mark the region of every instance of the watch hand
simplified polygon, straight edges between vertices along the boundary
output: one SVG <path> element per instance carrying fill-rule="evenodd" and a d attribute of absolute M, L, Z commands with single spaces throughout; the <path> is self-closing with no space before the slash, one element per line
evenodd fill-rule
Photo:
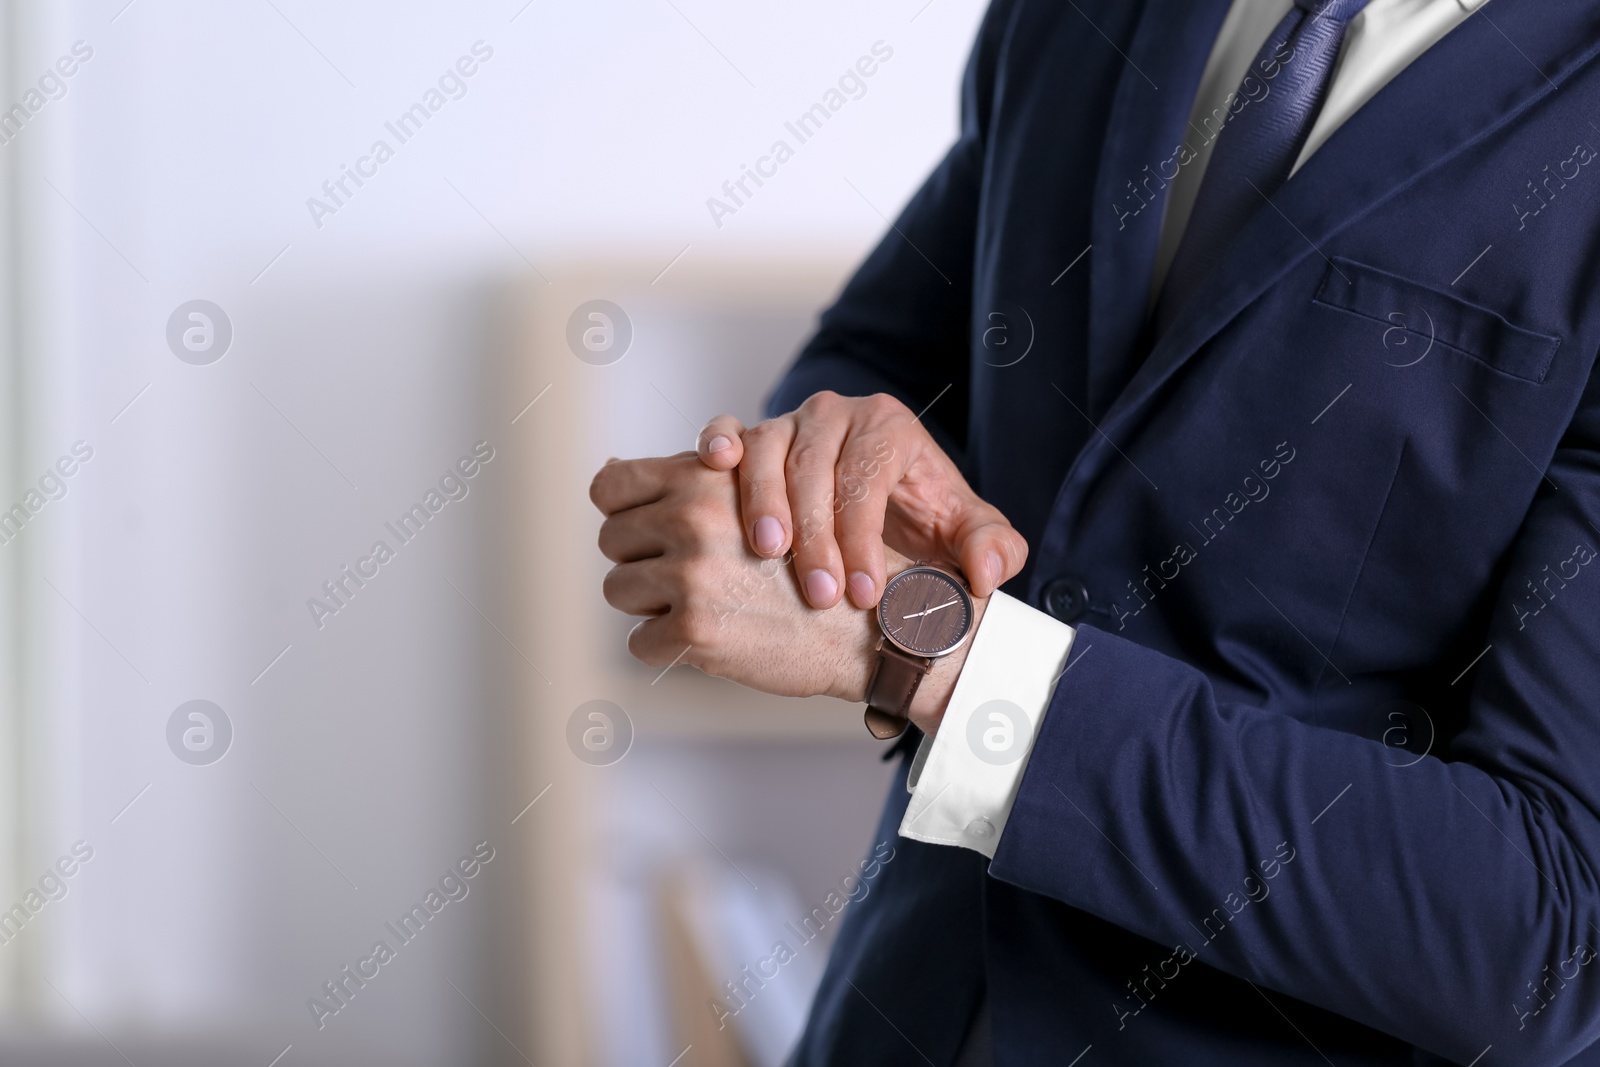
<path fill-rule="evenodd" d="M 925 616 L 933 612 L 953 605 L 959 602 L 959 598 L 953 598 L 952 600 L 930 608 L 909 615 L 903 616 L 903 620 Z"/>

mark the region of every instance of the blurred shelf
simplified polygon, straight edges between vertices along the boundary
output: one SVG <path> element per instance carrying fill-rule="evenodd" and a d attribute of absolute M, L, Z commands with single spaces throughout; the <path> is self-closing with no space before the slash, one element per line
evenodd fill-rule
<path fill-rule="evenodd" d="M 591 478 L 608 457 L 666 455 L 690 448 L 703 421 L 727 411 L 750 423 L 760 418 L 762 398 L 815 327 L 816 316 L 848 274 L 849 260 L 789 262 L 714 259 L 695 247 L 677 261 L 541 265 L 548 278 L 516 293 L 504 388 L 506 460 L 501 474 L 517 486 L 511 526 L 515 572 L 507 576 L 516 615 L 508 638 L 538 670 L 523 670 L 519 700 L 533 741 L 523 756 L 527 796 L 552 795 L 529 812 L 518 832 L 540 834 L 547 860 L 529 874 L 534 887 L 529 947 L 536 971 L 533 1027 L 562 1062 L 596 1062 L 620 997 L 644 1032 L 682 1031 L 682 1020 L 653 1019 L 671 1005 L 651 1006 L 640 975 L 595 947 L 616 936 L 617 903 L 639 889 L 615 883 L 614 855 L 640 851 L 619 838 L 614 817 L 630 804 L 625 775 L 598 773 L 569 750 L 569 725 L 585 702 L 603 698 L 625 709 L 639 747 L 745 742 L 766 747 L 771 758 L 810 761 L 799 780 L 823 783 L 831 772 L 863 777 L 882 768 L 869 754 L 881 748 L 862 728 L 861 707 L 825 698 L 798 700 L 762 695 L 679 664 L 664 673 L 631 660 L 625 636 L 636 621 L 607 606 L 600 591 L 607 564 L 595 544 L 601 519 L 587 497 Z M 622 358 L 601 366 L 579 358 L 567 341 L 575 311 L 593 299 L 621 306 L 632 327 L 632 342 Z M 811 834 L 845 856 L 857 849 L 877 814 L 859 790 L 831 789 L 808 821 Z M 759 840 L 753 824 L 773 817 L 714 774 L 676 796 L 687 811 L 719 812 Z M 838 759 L 859 745 L 862 762 Z M 661 808 L 655 789 L 643 804 Z"/>

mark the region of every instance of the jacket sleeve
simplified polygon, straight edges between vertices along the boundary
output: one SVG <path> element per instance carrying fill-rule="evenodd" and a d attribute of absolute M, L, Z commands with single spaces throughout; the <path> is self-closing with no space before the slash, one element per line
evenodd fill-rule
<path fill-rule="evenodd" d="M 962 81 L 959 138 L 844 288 L 836 303 L 823 313 L 817 330 L 766 401 L 769 416 L 792 410 L 813 393 L 829 389 L 848 396 L 888 392 L 919 412 L 950 386 L 924 419 L 937 439 L 958 461 L 966 426 L 974 255 L 984 155 L 999 60 L 1013 3 L 1009 0 L 995 0 L 983 20 Z"/>
<path fill-rule="evenodd" d="M 1084 625 L 1077 634 L 1083 658 L 1053 695 L 990 874 L 1079 908 L 1238 977 L 1355 1019 L 1457 1062 L 1469 1063 L 1493 1043 L 1495 1062 L 1560 1065 L 1600 1038 L 1600 885 L 1600 559 L 1600 387 L 1592 380 L 1523 524 L 1478 647 L 1489 649 L 1456 683 L 1461 727 L 1421 758 L 1371 738 L 1320 727 L 1273 707 L 1222 700 L 1204 673 L 1171 657 Z M 1558 573 L 1549 602 L 1531 619 L 1526 579 Z M 1168 972 L 1188 963 L 1179 952 Z"/>

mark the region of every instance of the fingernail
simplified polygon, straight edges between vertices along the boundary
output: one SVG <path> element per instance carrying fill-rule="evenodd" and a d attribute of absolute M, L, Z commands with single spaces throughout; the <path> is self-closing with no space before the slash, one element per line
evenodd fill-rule
<path fill-rule="evenodd" d="M 837 582 L 831 574 L 823 570 L 813 570 L 805 576 L 804 584 L 807 597 L 813 606 L 820 607 L 831 604 L 837 593 Z"/>
<path fill-rule="evenodd" d="M 853 599 L 860 606 L 866 606 L 872 604 L 875 594 L 875 585 L 871 577 L 860 571 L 851 574 L 848 579 L 847 585 Z"/>
<path fill-rule="evenodd" d="M 781 524 L 773 517 L 767 516 L 758 519 L 754 526 L 754 534 L 757 548 L 760 553 L 768 555 L 777 552 L 783 541 L 783 530 Z"/>
<path fill-rule="evenodd" d="M 708 454 L 714 454 L 731 447 L 731 442 L 729 438 L 723 435 L 717 435 L 710 439 L 707 445 L 707 450 Z"/>
<path fill-rule="evenodd" d="M 994 550 L 988 550 L 986 557 L 986 565 L 991 583 L 996 586 L 1000 583 L 1003 572 L 1003 562 L 998 552 Z"/>

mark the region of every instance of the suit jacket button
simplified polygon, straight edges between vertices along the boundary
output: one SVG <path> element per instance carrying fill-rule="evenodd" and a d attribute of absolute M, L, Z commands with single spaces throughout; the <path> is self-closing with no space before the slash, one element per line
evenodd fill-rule
<path fill-rule="evenodd" d="M 1083 617 L 1089 606 L 1089 592 L 1082 580 L 1073 576 L 1063 576 L 1051 580 L 1044 586 L 1041 599 L 1044 610 L 1061 622 L 1071 624 Z"/>

